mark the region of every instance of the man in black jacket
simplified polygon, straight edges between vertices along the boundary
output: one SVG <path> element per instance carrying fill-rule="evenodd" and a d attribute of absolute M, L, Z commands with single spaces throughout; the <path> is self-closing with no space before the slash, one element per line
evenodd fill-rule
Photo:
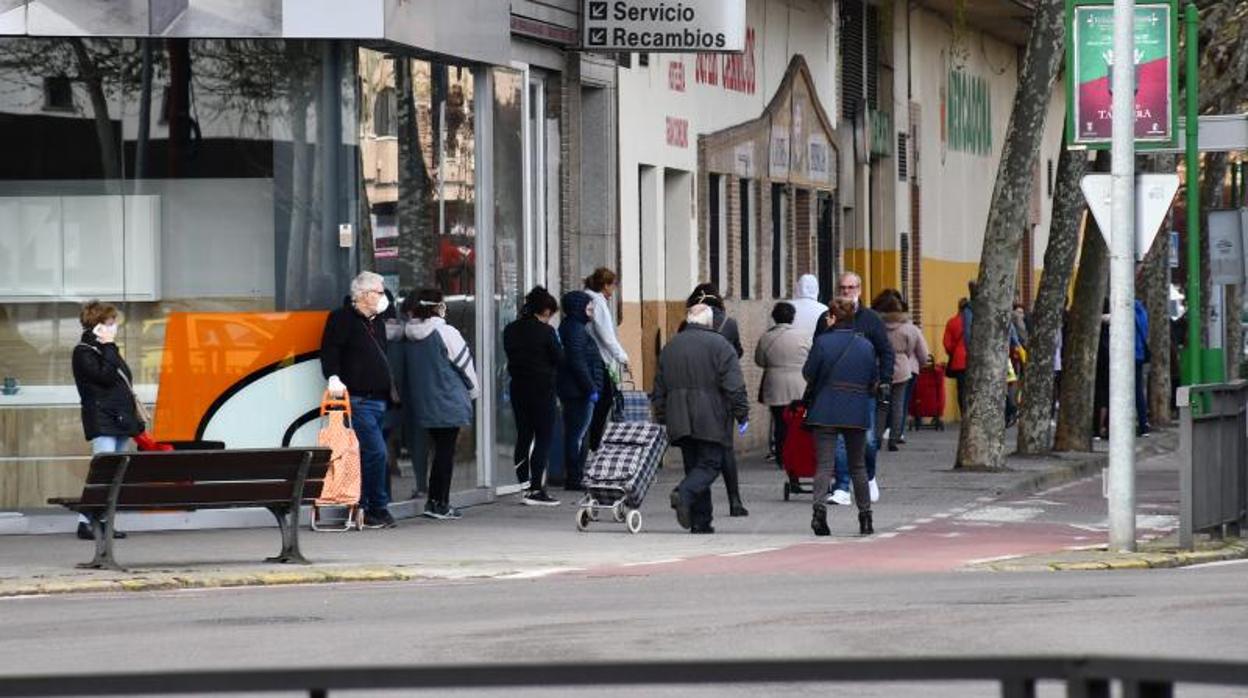
<path fill-rule="evenodd" d="M 839 278 L 837 292 L 840 298 L 854 302 L 856 309 L 853 324 L 855 331 L 870 341 L 875 351 L 880 376 L 893 376 L 894 351 L 887 335 L 887 330 L 880 315 L 861 302 L 862 278 L 854 272 L 844 272 Z M 879 499 L 879 490 L 875 479 L 878 449 L 876 434 L 876 421 L 878 417 L 879 403 L 886 404 L 891 398 L 891 384 L 882 380 L 877 390 L 876 399 L 871 400 L 867 437 L 866 460 L 872 502 Z M 836 486 L 829 498 L 833 503 L 841 505 L 851 504 L 847 455 L 843 448 L 838 447 L 836 462 Z M 816 324 L 815 338 L 832 326 L 829 317 L 826 312 Z"/>
<path fill-rule="evenodd" d="M 360 273 L 351 283 L 350 301 L 329 314 L 323 334 L 321 349 L 322 368 L 330 394 L 338 398 L 349 391 L 352 413 L 352 424 L 360 445 L 361 475 L 361 508 L 364 512 L 364 528 L 390 528 L 397 525 L 388 510 L 389 498 L 387 483 L 387 448 L 382 428 L 387 406 L 396 392 L 386 354 L 386 328 L 382 315 L 389 307 L 381 275 L 366 271 Z"/>
<path fill-rule="evenodd" d="M 671 502 L 681 526 L 699 534 L 713 533 L 710 487 L 723 470 L 733 443 L 734 422 L 742 435 L 747 430 L 750 405 L 738 358 L 730 343 L 712 327 L 714 311 L 706 304 L 696 304 L 688 310 L 686 330 L 677 334 L 662 350 L 652 396 L 655 419 L 666 426 L 670 441 L 681 448 L 686 476 L 671 495 Z"/>

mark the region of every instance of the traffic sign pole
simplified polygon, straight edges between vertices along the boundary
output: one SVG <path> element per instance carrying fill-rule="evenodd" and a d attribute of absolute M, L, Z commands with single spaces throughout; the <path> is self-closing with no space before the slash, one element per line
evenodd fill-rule
<path fill-rule="evenodd" d="M 1135 219 L 1136 212 L 1134 163 L 1136 113 L 1135 60 L 1135 0 L 1114 0 L 1113 58 L 1111 79 L 1112 105 L 1111 173 L 1112 181 L 1112 244 L 1110 248 L 1110 299 L 1111 307 L 1110 358 L 1109 531 L 1111 550 L 1131 552 L 1135 550 L 1135 501 L 1134 474 L 1135 407 L 1134 403 L 1135 377 L 1134 269 L 1136 240 Z"/>
<path fill-rule="evenodd" d="M 1199 13 L 1194 3 L 1188 3 L 1184 12 L 1185 41 L 1186 103 L 1186 157 L 1187 271 L 1187 294 L 1186 298 L 1188 327 L 1185 357 L 1187 361 L 1187 385 L 1201 384 L 1203 355 L 1202 336 L 1203 314 L 1201 310 L 1200 259 L 1199 136 L 1198 92 L 1199 86 L 1198 72 L 1199 60 L 1198 47 Z"/>

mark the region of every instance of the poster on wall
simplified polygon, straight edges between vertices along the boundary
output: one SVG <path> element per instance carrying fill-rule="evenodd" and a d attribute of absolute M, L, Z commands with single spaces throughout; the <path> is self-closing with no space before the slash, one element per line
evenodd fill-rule
<path fill-rule="evenodd" d="M 1068 7 L 1067 60 L 1068 73 L 1075 78 L 1068 81 L 1069 134 L 1071 143 L 1096 148 L 1109 147 L 1112 130 L 1112 77 L 1116 58 L 1113 51 L 1113 5 L 1099 3 L 1082 3 L 1077 1 Z M 1131 59 L 1135 67 L 1135 140 L 1142 144 L 1169 144 L 1175 137 L 1177 66 L 1174 53 L 1177 47 L 1175 38 L 1177 9 L 1173 2 L 1139 3 L 1135 7 L 1135 51 Z"/>
<path fill-rule="evenodd" d="M 27 0 L 0 0 L 0 35 L 21 34 L 26 33 L 26 8 Z"/>

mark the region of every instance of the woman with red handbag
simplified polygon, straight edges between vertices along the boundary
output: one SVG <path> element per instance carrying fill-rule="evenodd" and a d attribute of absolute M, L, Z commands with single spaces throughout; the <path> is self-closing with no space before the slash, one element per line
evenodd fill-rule
<path fill-rule="evenodd" d="M 72 355 L 72 371 L 81 402 L 81 417 L 85 438 L 91 442 L 93 454 L 130 451 L 133 439 L 144 432 L 146 425 L 140 414 L 140 406 L 132 388 L 132 373 L 116 346 L 115 341 L 119 325 L 117 308 L 113 305 L 93 300 L 83 306 L 79 317 L 84 332 Z M 80 514 L 76 537 L 91 541 L 94 537 L 88 519 Z M 114 538 L 124 538 L 126 534 L 115 530 Z"/>

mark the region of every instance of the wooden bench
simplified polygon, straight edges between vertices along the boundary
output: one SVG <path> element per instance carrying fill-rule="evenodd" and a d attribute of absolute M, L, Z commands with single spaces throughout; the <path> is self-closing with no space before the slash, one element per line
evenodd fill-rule
<path fill-rule="evenodd" d="M 264 507 L 276 517 L 282 537 L 281 553 L 265 562 L 308 564 L 297 546 L 301 505 L 311 504 L 320 494 L 332 452 L 324 448 L 283 448 L 277 449 L 201 450 L 99 454 L 93 457 L 80 499 L 54 498 L 47 501 L 86 515 L 91 522 L 96 547 L 93 561 L 77 565 L 82 568 L 123 570 L 114 559 L 112 546 L 117 511 L 189 510 Z"/>

